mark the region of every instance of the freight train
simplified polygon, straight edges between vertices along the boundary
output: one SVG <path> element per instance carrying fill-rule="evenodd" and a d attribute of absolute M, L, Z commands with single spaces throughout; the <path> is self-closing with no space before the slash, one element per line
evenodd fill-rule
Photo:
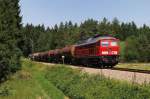
<path fill-rule="evenodd" d="M 64 47 L 59 49 L 51 50 L 44 52 L 34 53 L 30 55 L 30 58 L 33 60 L 37 61 L 50 62 L 55 63 L 59 63 L 72 64 L 90 66 L 108 67 L 114 67 L 118 62 L 119 61 L 120 47 L 118 43 L 119 43 L 119 39 L 116 38 L 111 36 L 103 36 L 97 35 L 95 36 L 90 38 L 74 45 Z"/>

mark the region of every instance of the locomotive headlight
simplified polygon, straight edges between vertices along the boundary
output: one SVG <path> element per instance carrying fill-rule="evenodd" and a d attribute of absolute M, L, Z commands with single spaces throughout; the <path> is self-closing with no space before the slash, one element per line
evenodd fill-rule
<path fill-rule="evenodd" d="M 106 54 L 104 55 L 108 54 L 108 51 L 102 51 L 102 54 Z"/>
<path fill-rule="evenodd" d="M 118 54 L 117 51 L 112 51 L 112 54 Z"/>

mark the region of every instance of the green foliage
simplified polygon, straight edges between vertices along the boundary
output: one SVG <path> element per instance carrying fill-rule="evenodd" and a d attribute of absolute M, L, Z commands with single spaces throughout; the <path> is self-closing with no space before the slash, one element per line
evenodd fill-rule
<path fill-rule="evenodd" d="M 149 27 L 144 26 L 141 30 L 140 28 L 139 34 L 136 36 L 132 36 L 127 38 L 126 42 L 127 44 L 125 50 L 126 54 L 125 52 L 125 59 L 128 61 L 136 61 L 145 62 L 149 62 L 150 60 L 150 49 L 149 51 L 150 47 L 150 38 L 149 40 L 150 35 L 150 31 Z"/>
<path fill-rule="evenodd" d="M 95 35 L 93 34 L 97 34 L 98 30 L 97 27 L 98 23 L 99 22 L 92 19 L 89 19 L 87 20 L 83 23 L 81 23 L 80 28 L 81 33 L 84 33 L 84 35 L 82 34 L 80 39 L 84 39 L 90 37 Z M 83 36 L 83 37 L 82 38 L 82 36 Z"/>
<path fill-rule="evenodd" d="M 125 56 L 126 54 L 125 49 L 126 45 L 124 41 L 120 41 L 119 46 L 120 44 L 120 61 L 123 62 L 125 61 Z"/>
<path fill-rule="evenodd" d="M 11 92 L 10 91 L 11 89 L 7 86 L 3 86 L 1 87 L 0 88 L 0 96 L 6 96 L 10 95 Z"/>
<path fill-rule="evenodd" d="M 21 54 L 19 53 L 21 53 L 18 47 L 19 47 L 20 38 L 21 36 L 20 32 L 21 24 L 21 17 L 19 16 L 20 12 L 19 4 L 19 0 L 0 0 L 0 81 L 5 79 L 9 73 L 14 72 L 19 69 L 20 69 L 20 59 L 19 59 Z"/>
<path fill-rule="evenodd" d="M 83 73 L 80 72 L 80 70 L 74 70 L 70 68 L 62 66 L 58 66 L 56 67 L 50 68 L 47 72 L 46 76 L 55 86 L 61 90 L 68 96 L 72 99 L 112 99 L 112 97 L 115 99 L 146 99 L 150 98 L 149 93 L 150 95 L 150 89 L 149 91 L 150 86 L 143 85 L 143 86 L 127 84 L 127 83 L 120 82 L 110 79 L 102 77 L 104 76 L 96 75 L 90 75 Z"/>
<path fill-rule="evenodd" d="M 125 53 L 126 51 L 125 58 L 128 62 L 129 61 L 137 60 L 139 54 L 137 49 L 138 45 L 137 38 L 134 36 L 132 36 L 128 38 L 126 44 Z"/>
<path fill-rule="evenodd" d="M 144 62 L 150 62 L 150 49 L 149 51 L 150 47 L 150 28 L 149 27 L 143 26 L 143 29 L 140 30 L 140 33 L 137 39 L 138 39 L 138 43 L 139 43 L 137 47 L 139 54 L 138 60 Z"/>
<path fill-rule="evenodd" d="M 134 22 L 129 22 L 127 23 L 121 22 L 116 18 L 115 18 L 111 21 L 109 21 L 105 18 L 104 17 L 102 21 L 97 21 L 93 19 L 90 19 L 86 20 L 79 25 L 77 23 L 73 24 L 71 21 L 63 23 L 62 21 L 58 26 L 57 23 L 54 27 L 50 28 L 45 28 L 44 25 L 33 26 L 32 24 L 27 24 L 24 28 L 23 26 L 22 31 L 23 37 L 21 43 L 21 47 L 20 47 L 24 55 L 24 56 L 28 56 L 31 53 L 46 51 L 53 49 L 60 48 L 71 45 L 86 39 L 97 34 L 109 34 L 119 39 L 121 41 L 119 42 L 124 42 L 123 48 L 121 48 L 121 61 L 136 61 L 149 62 L 150 60 L 149 56 L 150 56 L 149 48 L 150 40 L 149 42 L 150 29 L 148 26 L 144 25 L 143 26 L 138 28 Z M 128 44 L 128 46 L 125 45 Z"/>
<path fill-rule="evenodd" d="M 45 72 L 47 69 L 47 67 L 37 63 L 32 62 L 26 59 L 23 59 L 22 62 L 22 70 L 19 71 L 13 75 L 5 82 L 0 85 L 0 99 L 64 99 L 64 94 L 51 83 L 45 78 Z"/>

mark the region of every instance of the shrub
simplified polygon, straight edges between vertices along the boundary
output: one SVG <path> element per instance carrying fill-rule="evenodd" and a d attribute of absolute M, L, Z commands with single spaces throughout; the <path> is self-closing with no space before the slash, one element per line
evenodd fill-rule
<path fill-rule="evenodd" d="M 125 60 L 129 62 L 133 61 L 137 61 L 139 56 L 139 53 L 137 47 L 139 46 L 137 38 L 134 36 L 130 36 L 132 37 L 127 38 L 126 42 L 125 53 Z"/>
<path fill-rule="evenodd" d="M 125 51 L 124 49 L 125 56 L 125 60 L 128 62 L 136 62 L 134 61 L 143 62 L 149 62 L 150 60 L 150 49 L 149 51 L 150 47 L 150 40 L 149 38 L 150 32 L 146 32 L 144 33 L 140 33 L 137 37 L 133 36 L 127 38 L 126 42 Z"/>

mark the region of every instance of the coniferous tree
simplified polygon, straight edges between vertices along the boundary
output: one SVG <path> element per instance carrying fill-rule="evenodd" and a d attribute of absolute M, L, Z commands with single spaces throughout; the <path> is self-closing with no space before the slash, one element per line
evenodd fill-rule
<path fill-rule="evenodd" d="M 10 72 L 14 72 L 18 69 L 20 68 L 20 55 L 19 44 L 21 35 L 20 31 L 21 27 L 21 17 L 19 16 L 20 12 L 19 4 L 19 0 L 0 0 L 0 78 L 1 80 L 5 78 Z"/>
<path fill-rule="evenodd" d="M 110 26 L 111 28 L 111 23 L 105 18 L 103 18 L 103 20 L 99 22 L 98 27 L 98 32 L 101 34 L 113 34 L 111 33 L 111 29 Z"/>
<path fill-rule="evenodd" d="M 118 38 L 119 38 L 120 32 L 120 23 L 118 19 L 116 18 L 114 18 L 111 25 L 111 31 L 112 35 Z"/>

